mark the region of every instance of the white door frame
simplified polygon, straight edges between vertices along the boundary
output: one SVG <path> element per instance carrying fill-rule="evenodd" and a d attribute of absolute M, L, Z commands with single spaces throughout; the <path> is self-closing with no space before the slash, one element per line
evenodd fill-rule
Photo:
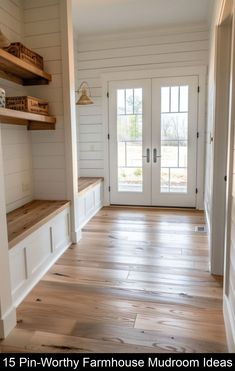
<path fill-rule="evenodd" d="M 169 77 L 198 76 L 199 80 L 200 93 L 198 96 L 198 130 L 199 136 L 198 140 L 197 163 L 197 187 L 198 191 L 196 204 L 196 208 L 200 210 L 204 210 L 204 176 L 205 144 L 206 110 L 206 86 L 207 66 L 196 66 L 194 67 L 180 67 L 168 69 L 161 69 L 137 71 L 131 71 L 119 72 L 105 73 L 101 75 L 102 83 L 103 111 L 103 121 L 104 129 L 103 128 L 104 141 L 104 205 L 109 207 L 110 203 L 109 181 L 110 177 L 109 165 L 109 108 L 108 91 L 109 81 L 127 80 L 136 79 L 143 79 Z"/>

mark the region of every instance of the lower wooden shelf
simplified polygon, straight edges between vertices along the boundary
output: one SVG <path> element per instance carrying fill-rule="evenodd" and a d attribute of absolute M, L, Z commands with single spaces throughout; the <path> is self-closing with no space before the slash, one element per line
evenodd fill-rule
<path fill-rule="evenodd" d="M 13 110 L 5 108 L 0 108 L 0 123 L 2 124 L 25 125 L 27 126 L 28 130 L 55 130 L 56 119 L 54 116 L 50 116 L 42 115 L 31 113 L 20 111 Z"/>

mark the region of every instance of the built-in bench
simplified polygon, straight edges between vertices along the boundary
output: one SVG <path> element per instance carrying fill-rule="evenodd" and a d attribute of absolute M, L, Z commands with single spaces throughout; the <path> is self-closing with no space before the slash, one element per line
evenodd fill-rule
<path fill-rule="evenodd" d="M 70 212 L 70 202 L 66 201 L 53 201 L 35 200 L 7 214 L 8 234 L 12 295 L 13 301 L 16 306 L 21 302 L 34 286 L 67 248 L 71 243 Z M 103 178 L 91 177 L 81 177 L 78 181 L 78 192 L 77 203 L 79 219 L 79 229 L 81 230 L 84 226 L 91 218 L 103 205 Z"/>
<path fill-rule="evenodd" d="M 79 225 L 79 229 L 83 228 L 86 223 L 102 208 L 103 204 L 103 191 L 104 193 L 103 184 L 103 177 L 80 177 L 78 180 L 78 205 Z"/>
<path fill-rule="evenodd" d="M 35 200 L 7 214 L 9 247 L 10 267 L 13 300 L 16 306 L 20 303 L 36 283 L 40 280 L 43 275 L 65 250 L 71 243 L 70 212 L 70 202 L 66 201 L 47 201 Z"/>
<path fill-rule="evenodd" d="M 60 213 L 65 209 L 69 207 L 70 203 L 67 201 L 53 201 L 35 200 L 7 214 L 8 236 L 9 248 L 11 248 L 31 234 L 40 227 L 46 223 Z"/>

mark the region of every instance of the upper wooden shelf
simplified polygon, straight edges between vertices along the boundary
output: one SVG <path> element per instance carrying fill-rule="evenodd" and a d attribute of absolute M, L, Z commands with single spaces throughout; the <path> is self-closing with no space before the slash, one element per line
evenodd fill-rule
<path fill-rule="evenodd" d="M 29 131 L 30 130 L 55 130 L 55 128 L 56 118 L 52 116 L 41 115 L 37 114 L 20 111 L 8 109 L 6 108 L 0 108 L 0 123 L 19 125 L 27 125 Z"/>
<path fill-rule="evenodd" d="M 27 86 L 32 85 L 44 85 L 48 84 L 51 80 L 51 75 L 40 69 L 26 62 L 25 62 L 11 54 L 0 48 L 0 77 L 14 82 L 23 85 Z"/>

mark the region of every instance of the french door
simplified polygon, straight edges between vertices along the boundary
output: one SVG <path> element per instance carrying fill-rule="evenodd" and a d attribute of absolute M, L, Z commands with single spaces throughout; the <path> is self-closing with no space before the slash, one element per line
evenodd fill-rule
<path fill-rule="evenodd" d="M 196 207 L 196 201 L 197 126 L 197 95 L 198 77 L 193 75 L 188 77 L 160 78 L 110 82 L 109 87 L 110 96 L 109 115 L 110 143 L 110 204 L 144 205 L 178 207 Z"/>
<path fill-rule="evenodd" d="M 125 82 L 114 82 L 110 83 L 110 105 L 109 114 L 110 136 L 110 174 L 111 196 L 111 203 L 116 204 L 147 205 L 151 205 L 151 171 L 152 171 L 150 146 L 151 140 L 151 80 L 133 80 Z"/>

